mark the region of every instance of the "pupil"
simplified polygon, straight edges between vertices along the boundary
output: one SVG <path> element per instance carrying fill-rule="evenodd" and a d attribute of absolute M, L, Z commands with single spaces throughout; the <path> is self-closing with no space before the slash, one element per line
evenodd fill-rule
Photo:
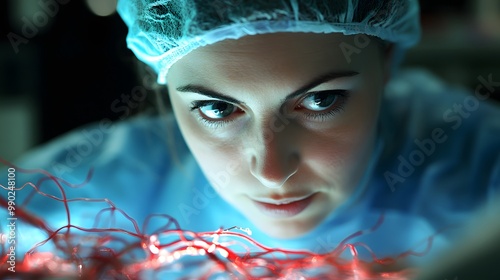
<path fill-rule="evenodd" d="M 228 111 L 228 107 L 231 105 L 223 102 L 217 102 L 212 105 L 212 109 L 211 109 L 213 113 L 214 114 L 218 116 L 224 116 L 224 114 Z"/>
<path fill-rule="evenodd" d="M 213 107 L 214 107 L 213 109 L 216 114 L 223 113 L 227 108 L 227 104 L 221 103 L 215 103 Z"/>
<path fill-rule="evenodd" d="M 334 97 L 334 96 L 325 93 L 321 93 L 317 95 L 314 101 L 316 106 L 323 107 L 327 107 L 331 105 L 333 101 Z"/>

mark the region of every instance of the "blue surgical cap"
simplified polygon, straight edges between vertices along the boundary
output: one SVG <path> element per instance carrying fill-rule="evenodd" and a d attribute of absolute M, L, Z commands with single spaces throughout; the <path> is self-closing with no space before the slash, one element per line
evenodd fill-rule
<path fill-rule="evenodd" d="M 166 76 L 169 69 L 174 63 L 187 54 L 197 48 L 227 39 L 236 39 L 249 35 L 285 32 L 342 33 L 346 35 L 364 34 L 377 37 L 385 41 L 393 43 L 396 56 L 401 56 L 407 48 L 416 44 L 420 38 L 419 6 L 417 0 L 250 0 L 118 0 L 117 10 L 128 28 L 127 45 L 139 60 L 153 68 L 158 75 L 158 84 L 166 84 Z"/>

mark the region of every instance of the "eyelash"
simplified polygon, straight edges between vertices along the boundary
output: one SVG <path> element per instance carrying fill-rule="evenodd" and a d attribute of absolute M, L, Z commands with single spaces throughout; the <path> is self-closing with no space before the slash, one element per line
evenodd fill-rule
<path fill-rule="evenodd" d="M 207 100 L 203 101 L 195 101 L 191 103 L 190 111 L 192 112 L 196 110 L 198 110 L 198 111 L 195 115 L 198 120 L 199 121 L 210 128 L 216 129 L 217 128 L 221 127 L 230 123 L 234 121 L 234 118 L 229 118 L 218 120 L 211 120 L 204 117 L 203 117 L 201 112 L 199 112 L 200 107 L 201 107 L 214 104 L 222 101 L 214 100 Z"/>
<path fill-rule="evenodd" d="M 332 108 L 322 112 L 318 112 L 314 113 L 308 112 L 303 113 L 307 118 L 316 121 L 327 121 L 335 115 L 339 113 L 344 111 L 347 102 L 350 96 L 350 92 L 346 90 L 328 90 L 322 92 L 330 93 L 334 93 L 340 100 L 335 102 L 339 104 L 334 104 Z M 299 103 L 300 103 L 306 98 L 319 92 L 311 92 L 301 99 Z"/>
<path fill-rule="evenodd" d="M 334 93 L 341 99 L 336 102 L 340 104 L 334 106 L 334 107 L 324 112 L 319 112 L 313 113 L 307 112 L 303 113 L 307 119 L 318 121 L 327 121 L 335 115 L 343 111 L 348 100 L 350 96 L 350 92 L 346 90 L 330 90 L 322 92 L 330 93 Z M 236 118 L 227 118 L 219 120 L 212 120 L 205 117 L 199 111 L 200 107 L 209 105 L 213 105 L 218 102 L 222 102 L 224 101 L 212 100 L 205 100 L 203 101 L 194 101 L 191 103 L 190 110 L 192 112 L 198 109 L 198 111 L 195 115 L 198 120 L 199 121 L 208 127 L 214 129 L 222 127 L 234 121 Z M 313 94 L 317 94 L 319 92 L 310 92 L 300 100 L 299 104 L 306 98 Z"/>

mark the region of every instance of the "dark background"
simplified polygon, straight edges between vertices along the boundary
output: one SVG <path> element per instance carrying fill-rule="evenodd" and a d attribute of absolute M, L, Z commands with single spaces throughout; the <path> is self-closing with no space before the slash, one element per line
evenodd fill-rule
<path fill-rule="evenodd" d="M 93 12 L 90 4 L 104 6 L 108 4 L 113 6 L 116 2 L 112 0 L 42 0 L 57 4 L 57 11 L 49 15 L 42 7 L 44 2 L 37 0 L 0 0 L 0 135 L 0 156 L 11 161 L 30 148 L 48 141 L 59 135 L 82 125 L 107 118 L 114 120 L 126 117 L 140 109 L 129 106 L 130 112 L 116 110 L 121 105 L 127 104 L 121 97 L 132 95 L 137 86 L 146 88 L 145 74 L 138 75 L 136 70 L 147 71 L 146 67 L 138 63 L 125 45 L 126 26 L 115 12 L 105 16 L 100 16 Z M 500 0 L 474 0 L 449 1 L 421 1 L 422 23 L 424 34 L 423 41 L 406 55 L 405 66 L 425 67 L 449 82 L 475 88 L 478 76 L 493 74 L 493 81 L 500 81 Z M 17 52 L 11 41 L 13 33 L 22 36 L 27 21 L 39 20 L 37 29 L 25 43 L 19 43 Z M 42 11 L 48 20 L 44 25 L 42 17 L 36 18 Z M 141 105 L 146 108 L 152 103 L 146 99 Z M 493 96 L 500 96 L 497 91 Z"/>

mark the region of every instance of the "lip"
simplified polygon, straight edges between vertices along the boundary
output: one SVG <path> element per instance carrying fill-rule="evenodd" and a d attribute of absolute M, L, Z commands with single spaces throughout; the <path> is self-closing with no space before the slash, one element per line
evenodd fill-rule
<path fill-rule="evenodd" d="M 270 217 L 277 218 L 289 218 L 297 215 L 306 209 L 310 205 L 314 198 L 315 194 L 316 193 L 301 197 L 277 199 L 260 198 L 257 200 L 252 200 L 258 209 L 264 214 Z"/>

